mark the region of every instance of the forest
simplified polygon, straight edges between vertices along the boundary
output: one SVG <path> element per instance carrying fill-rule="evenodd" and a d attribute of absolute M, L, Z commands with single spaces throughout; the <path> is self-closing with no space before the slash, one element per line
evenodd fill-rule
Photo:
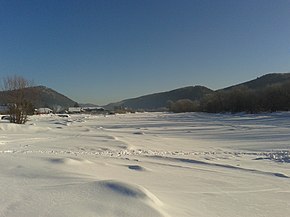
<path fill-rule="evenodd" d="M 197 101 L 193 101 L 189 99 L 182 99 L 174 102 L 170 101 L 168 103 L 168 110 L 176 113 L 183 112 L 198 112 L 219 113 L 223 113 L 227 112 L 232 113 L 244 112 L 249 113 L 270 112 L 283 111 L 290 111 L 290 83 L 288 80 L 287 82 L 270 85 L 262 88 L 251 88 L 242 85 L 227 89 L 216 91 L 212 93 L 205 95 L 201 100 Z"/>

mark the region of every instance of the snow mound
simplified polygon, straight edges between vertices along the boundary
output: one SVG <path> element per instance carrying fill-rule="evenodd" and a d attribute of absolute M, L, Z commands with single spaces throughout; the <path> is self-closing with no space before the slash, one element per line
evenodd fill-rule
<path fill-rule="evenodd" d="M 128 169 L 132 170 L 141 171 L 145 171 L 147 170 L 143 167 L 138 165 L 128 165 Z"/>
<path fill-rule="evenodd" d="M 87 182 L 83 183 L 52 187 L 53 189 L 49 188 L 49 191 L 53 193 L 53 200 L 57 201 L 63 206 L 59 206 L 60 210 L 55 210 L 55 213 L 65 212 L 66 216 L 95 216 L 126 217 L 168 217 L 163 212 L 161 208 L 161 202 L 151 193 L 143 187 L 115 180 L 103 180 L 99 181 Z M 50 202 L 52 198 L 46 198 Z M 49 205 L 45 204 L 46 208 Z"/>
<path fill-rule="evenodd" d="M 114 180 L 106 180 L 102 181 L 99 181 L 94 183 L 96 188 L 101 188 L 102 190 L 108 192 L 105 194 L 110 195 L 114 195 L 114 197 L 121 197 L 124 199 L 132 200 L 133 199 L 145 202 L 149 202 L 153 205 L 160 206 L 162 205 L 161 201 L 153 194 L 144 188 L 143 187 L 130 184 Z"/>
<path fill-rule="evenodd" d="M 48 127 L 39 127 L 33 123 L 29 125 L 16 124 L 12 123 L 1 123 L 0 127 L 0 131 L 4 131 L 6 133 L 13 133 L 26 132 L 30 133 L 43 132 L 50 130 L 50 128 Z"/>
<path fill-rule="evenodd" d="M 0 130 L 3 131 L 7 131 L 16 132 L 24 128 L 23 127 L 22 125 L 7 123 L 1 123 Z"/>
<path fill-rule="evenodd" d="M 50 162 L 56 164 L 73 165 L 78 165 L 91 163 L 93 163 L 89 161 L 84 159 L 74 158 L 51 158 L 47 160 Z"/>
<path fill-rule="evenodd" d="M 119 195 L 127 197 L 139 198 L 142 199 L 146 198 L 147 195 L 139 188 L 131 186 L 125 183 L 113 181 L 102 181 L 98 183 L 99 185 L 107 190 L 111 191 Z"/>

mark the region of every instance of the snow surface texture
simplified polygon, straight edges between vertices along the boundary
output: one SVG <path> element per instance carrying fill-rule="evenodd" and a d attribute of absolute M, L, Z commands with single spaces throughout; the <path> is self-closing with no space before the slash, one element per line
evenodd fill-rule
<path fill-rule="evenodd" d="M 236 115 L 191 113 L 185 114 L 144 113 L 127 115 L 103 116 L 73 115 L 67 118 L 54 115 L 32 116 L 26 125 L 16 125 L 0 121 L 0 217 L 40 216 L 61 217 L 67 216 L 98 217 L 220 217 L 262 217 L 287 216 L 290 212 L 290 113 L 281 113 L 257 115 L 240 114 Z"/>

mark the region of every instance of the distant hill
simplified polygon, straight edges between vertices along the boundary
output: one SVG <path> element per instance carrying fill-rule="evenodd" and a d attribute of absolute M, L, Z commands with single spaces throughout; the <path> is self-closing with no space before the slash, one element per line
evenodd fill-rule
<path fill-rule="evenodd" d="M 168 101 L 176 101 L 182 99 L 199 100 L 205 96 L 205 95 L 214 92 L 208 88 L 201 86 L 188 86 L 190 87 L 186 87 L 177 89 L 170 91 L 152 94 L 139 97 L 130 99 L 127 99 L 116 103 L 112 103 L 105 106 L 105 108 L 110 109 L 114 109 L 114 107 L 125 107 L 133 109 L 156 110 L 161 109 L 166 107 L 168 103 Z"/>
<path fill-rule="evenodd" d="M 287 97 L 286 92 L 288 95 L 288 87 L 290 84 L 290 73 L 270 73 L 272 74 L 267 74 L 252 80 L 228 87 L 214 91 L 204 86 L 191 86 L 177 89 L 170 91 L 152 94 L 124 100 L 119 102 L 106 105 L 105 108 L 110 109 L 114 109 L 114 107 L 119 107 L 135 109 L 154 110 L 160 110 L 163 108 L 167 107 L 169 101 L 176 102 L 182 99 L 186 99 L 199 102 L 196 107 L 196 111 L 215 112 L 233 112 L 248 111 L 252 112 L 265 111 L 286 110 L 290 109 L 287 102 L 290 101 Z M 278 99 L 279 97 L 280 101 L 275 103 L 275 105 L 269 105 Z M 270 99 L 270 95 L 275 96 L 275 99 Z"/>
<path fill-rule="evenodd" d="M 200 105 L 198 111 L 218 113 L 216 112 L 230 112 L 234 113 L 239 112 L 255 113 L 264 112 L 290 111 L 290 73 L 270 73 L 272 74 L 267 74 L 256 79 L 236 85 L 215 91 L 215 92 L 202 100 Z"/>
<path fill-rule="evenodd" d="M 249 112 L 263 111 L 290 110 L 290 73 L 270 73 L 252 80 L 214 91 L 204 86 L 190 86 L 164 92 L 156 93 L 124 100 L 104 106 L 107 109 L 112 110 L 116 107 L 128 108 L 136 110 L 162 110 L 168 106 L 168 102 L 176 102 L 183 99 L 186 99 L 193 102 L 197 102 L 196 107 L 197 111 L 212 112 L 230 112 L 251 111 Z M 24 91 L 25 98 L 32 102 L 35 107 L 48 107 L 52 108 L 56 106 L 64 108 L 72 107 L 76 105 L 76 102 L 50 88 L 43 86 L 35 86 L 37 87 L 26 88 Z M 5 104 L 9 102 L 9 91 L 0 91 L 0 105 Z M 80 104 L 83 105 L 92 106 L 92 104 Z"/>
<path fill-rule="evenodd" d="M 44 86 L 38 86 L 34 87 L 26 88 L 24 90 L 24 94 L 25 98 L 29 100 L 36 107 L 49 107 L 51 108 L 55 106 L 60 106 L 64 108 L 73 107 L 76 103 L 76 102 L 63 95 L 52 89 Z M 0 91 L 0 104 L 5 104 L 9 102 L 9 92 L 7 91 Z"/>
<path fill-rule="evenodd" d="M 249 81 L 235 85 L 222 89 L 220 90 L 230 90 L 239 87 L 243 86 L 248 88 L 256 90 L 261 89 L 274 85 L 279 85 L 290 81 L 290 73 L 270 73 Z"/>

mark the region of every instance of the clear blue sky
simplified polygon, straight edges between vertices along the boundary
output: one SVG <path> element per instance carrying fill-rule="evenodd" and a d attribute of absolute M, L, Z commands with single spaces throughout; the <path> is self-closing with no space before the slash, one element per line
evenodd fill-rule
<path fill-rule="evenodd" d="M 0 0 L 0 77 L 17 74 L 34 81 L 38 84 L 50 87 L 79 102 L 89 102 L 103 105 L 107 103 L 151 93 L 170 90 L 188 85 L 202 85 L 216 89 L 249 80 L 270 72 L 290 72 L 290 0 L 284 0 L 97 0 Z"/>

